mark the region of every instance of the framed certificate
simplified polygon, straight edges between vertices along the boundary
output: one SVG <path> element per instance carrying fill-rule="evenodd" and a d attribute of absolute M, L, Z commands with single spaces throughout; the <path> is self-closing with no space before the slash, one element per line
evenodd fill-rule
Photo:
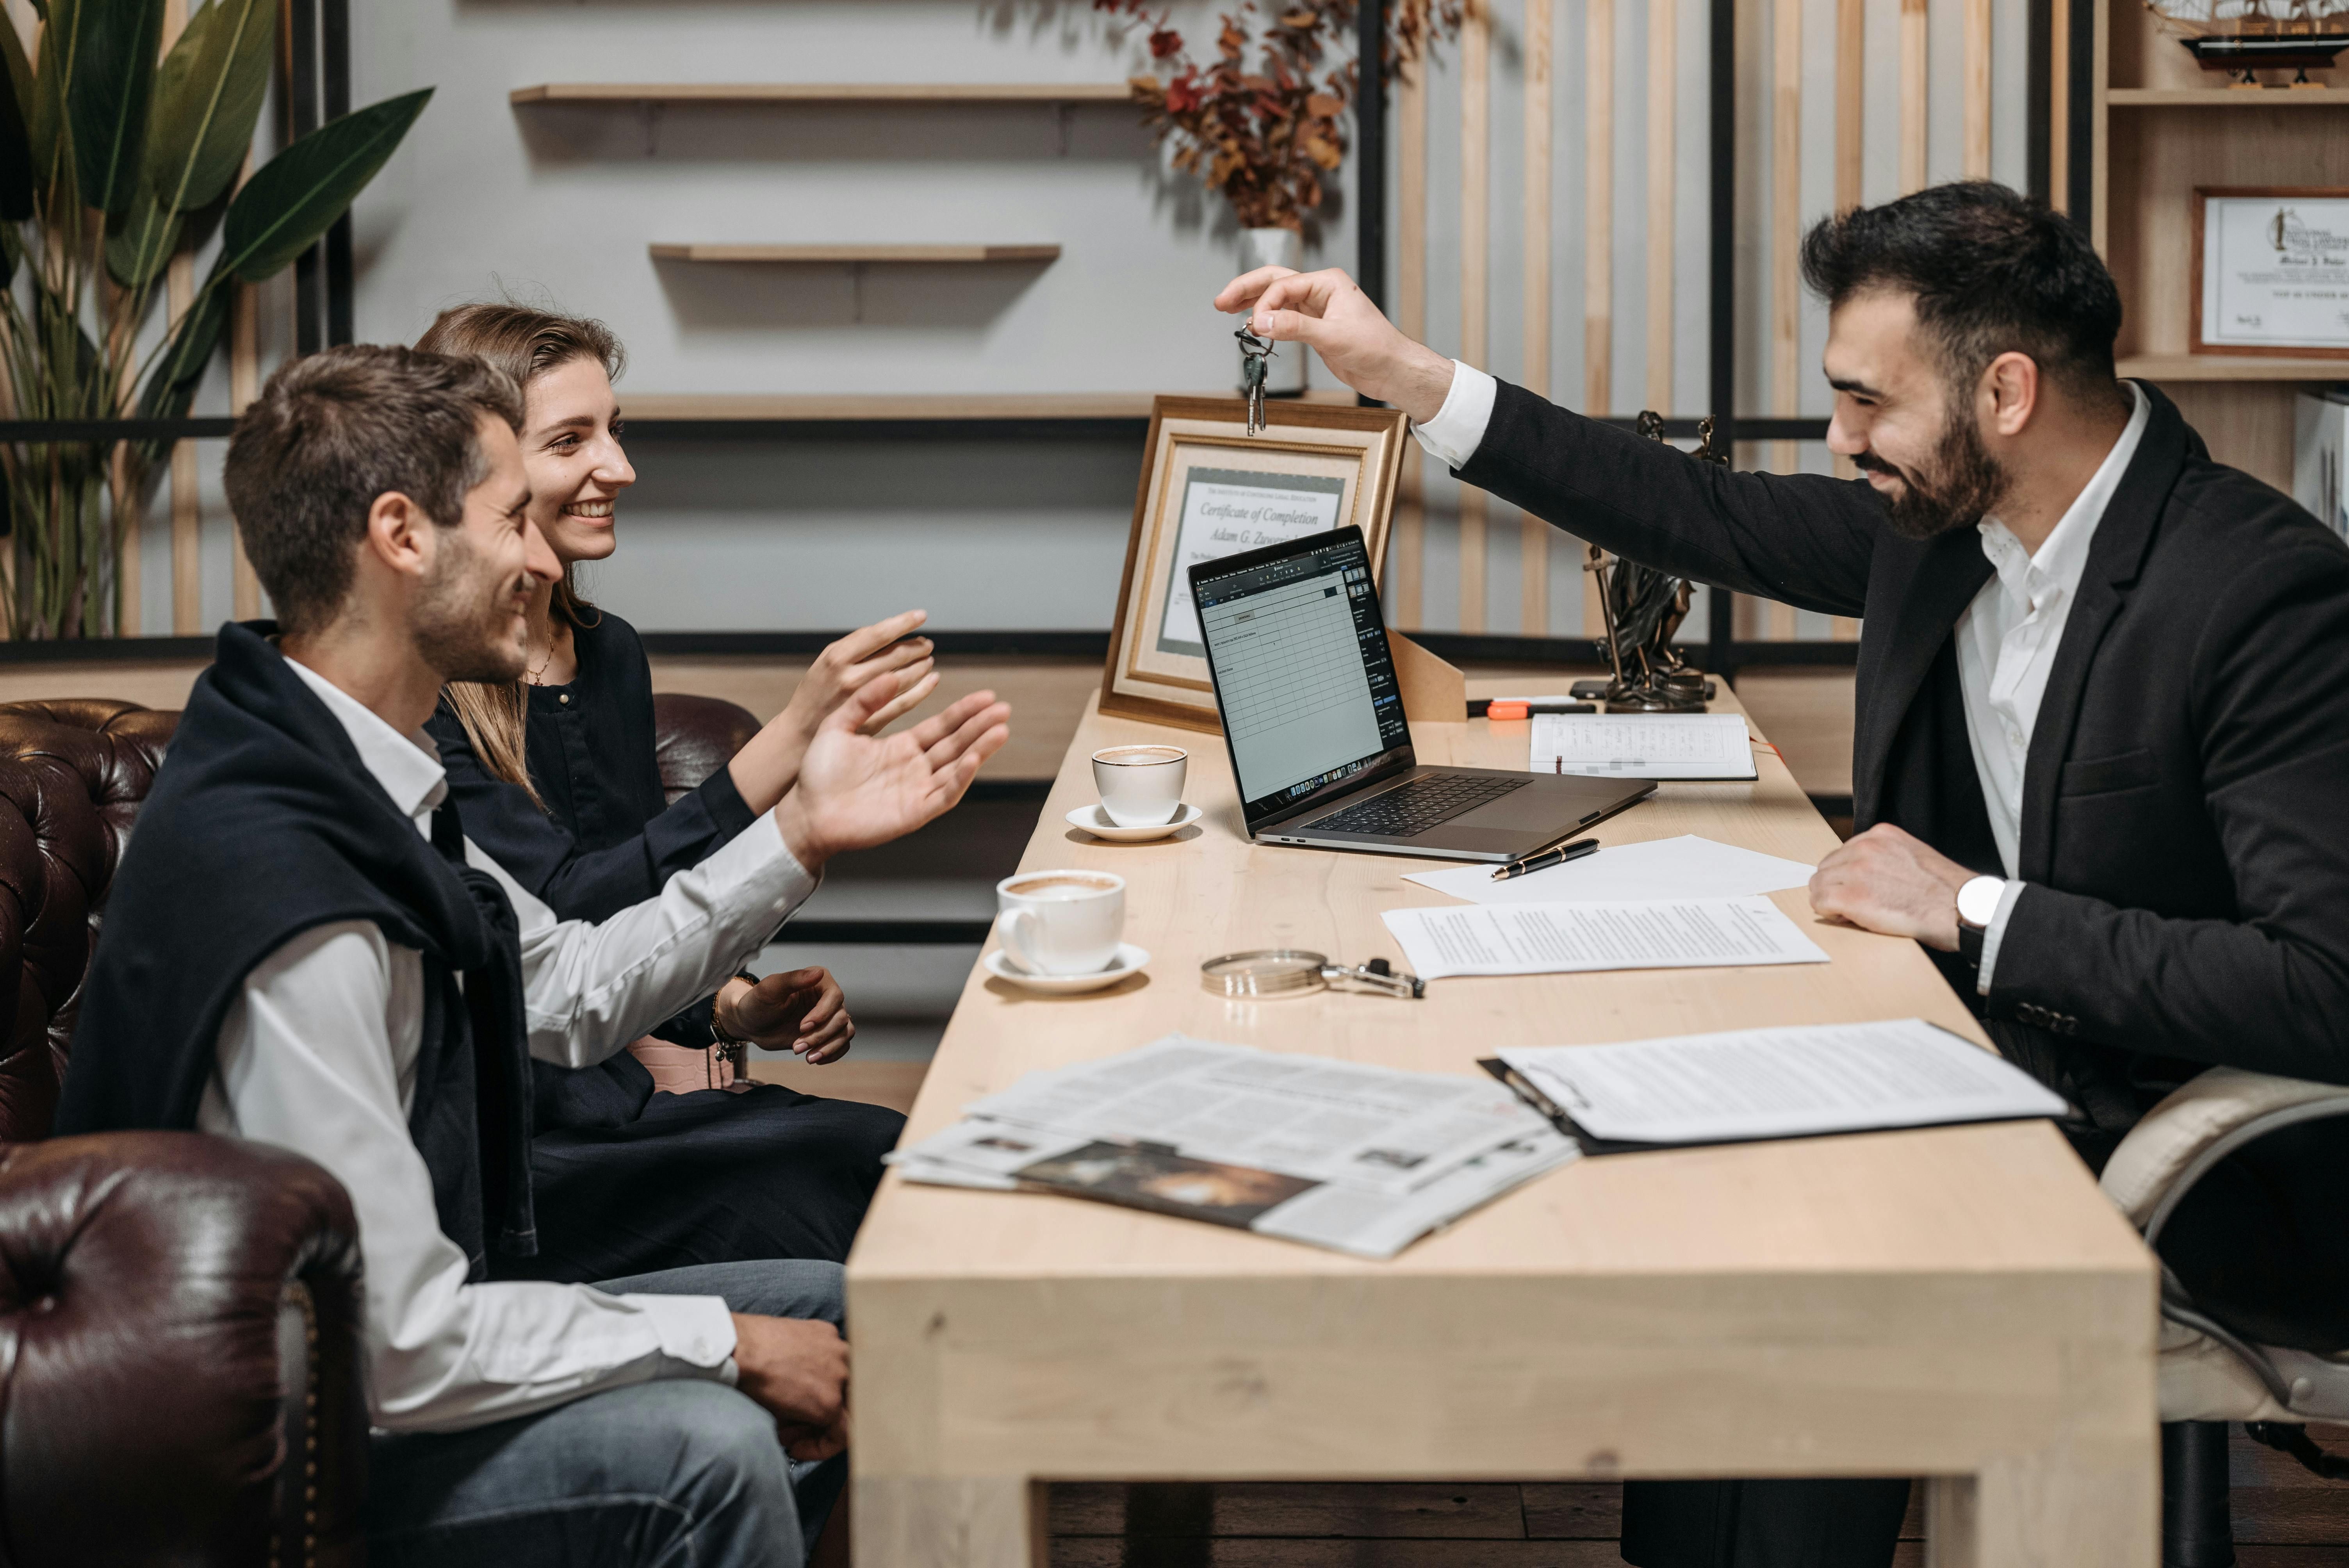
<path fill-rule="evenodd" d="M 1161 396 L 1155 401 L 1102 685 L 1100 711 L 1213 731 L 1219 727 L 1213 687 L 1186 573 L 1190 565 L 1353 523 L 1363 531 L 1374 577 L 1380 573 L 1395 500 L 1408 422 L 1400 411 L 1274 400 L 1265 404 L 1268 426 L 1254 437 L 1247 435 L 1242 401 Z"/>
<path fill-rule="evenodd" d="M 2191 350 L 2196 353 L 2349 357 L 2349 188 L 2198 187 L 2193 193 L 2194 266 Z"/>

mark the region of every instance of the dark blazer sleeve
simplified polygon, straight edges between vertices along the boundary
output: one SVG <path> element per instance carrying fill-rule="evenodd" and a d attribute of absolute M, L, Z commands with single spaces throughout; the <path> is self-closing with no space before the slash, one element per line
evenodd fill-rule
<path fill-rule="evenodd" d="M 1989 1003 L 1993 1016 L 2013 1016 L 2026 1002 L 2077 1020 L 2080 1033 L 2133 1050 L 2322 1081 L 2349 1082 L 2349 552 L 2313 538 L 2268 556 L 2220 590 L 2195 645 L 2190 716 L 2203 744 L 2203 791 L 2235 882 L 2237 919 L 2172 919 L 2032 884 L 2018 897 L 1997 957 Z M 2159 858 L 2164 846 L 2147 842 L 2142 853 Z"/>
<path fill-rule="evenodd" d="M 1865 480 L 1737 472 L 1564 409 L 1525 389 L 1501 381 L 1487 432 L 1457 477 L 1579 537 L 1640 563 L 1702 582 L 1824 613 L 1854 617 L 1862 614 L 1874 544 L 1884 526 L 1884 509 Z"/>
<path fill-rule="evenodd" d="M 468 837 L 524 886 L 549 904 L 559 918 L 600 921 L 657 894 L 671 876 L 697 863 L 750 826 L 755 819 L 723 767 L 666 809 L 639 833 L 605 849 L 585 851 L 569 831 L 540 808 L 521 787 L 492 776 L 475 755 L 460 722 L 444 703 L 428 727 L 440 748 L 450 789 Z"/>

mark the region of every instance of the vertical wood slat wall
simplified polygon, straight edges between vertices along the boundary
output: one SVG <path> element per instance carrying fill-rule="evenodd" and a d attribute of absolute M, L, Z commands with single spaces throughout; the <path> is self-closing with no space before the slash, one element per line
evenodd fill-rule
<path fill-rule="evenodd" d="M 1560 162 L 1554 153 L 1558 61 L 1582 65 L 1583 370 L 1580 411 L 1620 418 L 1645 407 L 1679 418 L 1707 411 L 1673 406 L 1676 158 L 1682 51 L 1711 48 L 1702 30 L 1684 34 L 1671 0 L 1645 0 L 1645 102 L 1619 104 L 1617 0 L 1523 0 L 1516 40 L 1502 45 L 1522 67 L 1524 137 L 1522 376 L 1528 387 L 1555 395 L 1552 346 L 1557 281 L 1551 234 Z M 1992 175 L 1994 0 L 1832 0 L 1833 36 L 1806 38 L 1804 0 L 1771 0 L 1769 21 L 1746 46 L 1768 51 L 1757 65 L 1771 101 L 1769 145 L 1741 160 L 1769 170 L 1764 406 L 1738 413 L 1795 418 L 1809 366 L 1802 358 L 1803 301 L 1796 254 L 1807 211 L 1802 176 L 1806 129 L 1824 117 L 1833 127 L 1832 202 L 1839 210 L 1861 201 L 1866 161 L 1865 119 L 1871 93 L 1897 93 L 1896 190 L 1904 194 L 1929 182 L 1934 19 L 1940 7 L 1955 12 L 1961 51 L 1955 62 L 1962 129 L 1958 166 L 1968 179 Z M 1495 24 L 1492 0 L 1473 6 L 1458 42 L 1460 358 L 1483 366 L 1494 343 L 1492 278 Z M 1423 63 L 1396 84 L 1396 322 L 1413 338 L 1428 338 L 1430 227 L 1452 218 L 1441 180 L 1431 181 L 1428 67 Z M 1392 616 L 1403 628 L 1426 625 L 1426 488 L 1423 459 L 1411 450 L 1387 570 Z M 1642 288 L 1619 289 L 1612 251 L 1620 108 L 1643 120 L 1647 275 Z M 1486 632 L 1493 594 L 1509 585 L 1489 583 L 1489 500 L 1474 487 L 1458 487 L 1458 631 Z M 1572 545 L 1530 516 L 1520 523 L 1518 625 L 1528 635 L 1547 635 L 1551 616 L 1549 552 Z M 1793 607 L 1762 601 L 1741 606 L 1740 635 L 1785 641 L 1797 636 Z M 1640 404 L 1617 397 L 1613 346 L 1644 340 L 1647 369 Z M 1806 93 L 1806 46 L 1832 47 L 1834 93 L 1824 104 Z M 1870 78 L 1871 23 L 1893 33 L 1883 44 L 1897 68 Z M 1759 449 L 1773 470 L 1795 469 L 1797 443 L 1778 439 Z M 1857 622 L 1836 616 L 1828 634 L 1837 641 L 1857 637 Z M 1585 577 L 1585 627 L 1598 624 L 1594 583 Z"/>

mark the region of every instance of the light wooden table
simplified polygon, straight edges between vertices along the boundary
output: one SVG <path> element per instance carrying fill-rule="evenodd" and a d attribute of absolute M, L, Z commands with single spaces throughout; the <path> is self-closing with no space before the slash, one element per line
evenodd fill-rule
<path fill-rule="evenodd" d="M 864 1568 L 1028 1568 L 1043 1561 L 1039 1481 L 1926 1475 L 1934 1563 L 2151 1568 L 2157 1553 L 2156 1279 L 2150 1257 L 2049 1125 L 2028 1122 L 1585 1160 L 1547 1175 L 1384 1264 L 1083 1201 L 885 1183 L 847 1266 L 854 1362 L 855 1553 Z M 1092 997 L 1036 998 L 974 969 L 911 1119 L 916 1139 L 1030 1071 L 1131 1048 L 1169 1032 L 1398 1067 L 1463 1072 L 1503 1045 L 1590 1042 L 1765 1024 L 1921 1016 L 1980 1039 L 1978 1027 L 1913 944 L 1816 923 L 1799 889 L 1775 896 L 1833 957 L 1829 965 L 1436 981 L 1420 1003 L 1345 993 L 1245 1005 L 1206 994 L 1196 966 L 1215 953 L 1281 944 L 1401 962 L 1380 911 L 1449 901 L 1401 879 L 1430 862 L 1247 844 L 1222 741 L 1087 711 L 1020 866 L 1112 868 L 1128 879 L 1128 936 L 1153 954 L 1146 974 Z M 1674 785 L 1598 830 L 1611 844 L 1692 832 L 1813 862 L 1836 841 L 1775 757 L 1762 749 L 1758 783 Z M 1071 830 L 1063 814 L 1094 798 L 1087 758 L 1102 745 L 1169 740 L 1191 751 L 1188 799 L 1207 815 L 1174 842 L 1120 847 Z M 1414 725 L 1423 761 L 1524 767 L 1527 724 Z"/>

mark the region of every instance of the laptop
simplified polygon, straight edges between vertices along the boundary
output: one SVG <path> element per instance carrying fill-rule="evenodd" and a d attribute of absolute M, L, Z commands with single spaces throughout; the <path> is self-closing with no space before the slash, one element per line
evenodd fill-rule
<path fill-rule="evenodd" d="M 1506 862 L 1546 849 L 1648 797 L 1654 781 L 1417 765 L 1363 536 L 1348 527 L 1195 565 L 1189 573 L 1225 736 L 1251 839 L 1255 841 L 1472 861 Z"/>

